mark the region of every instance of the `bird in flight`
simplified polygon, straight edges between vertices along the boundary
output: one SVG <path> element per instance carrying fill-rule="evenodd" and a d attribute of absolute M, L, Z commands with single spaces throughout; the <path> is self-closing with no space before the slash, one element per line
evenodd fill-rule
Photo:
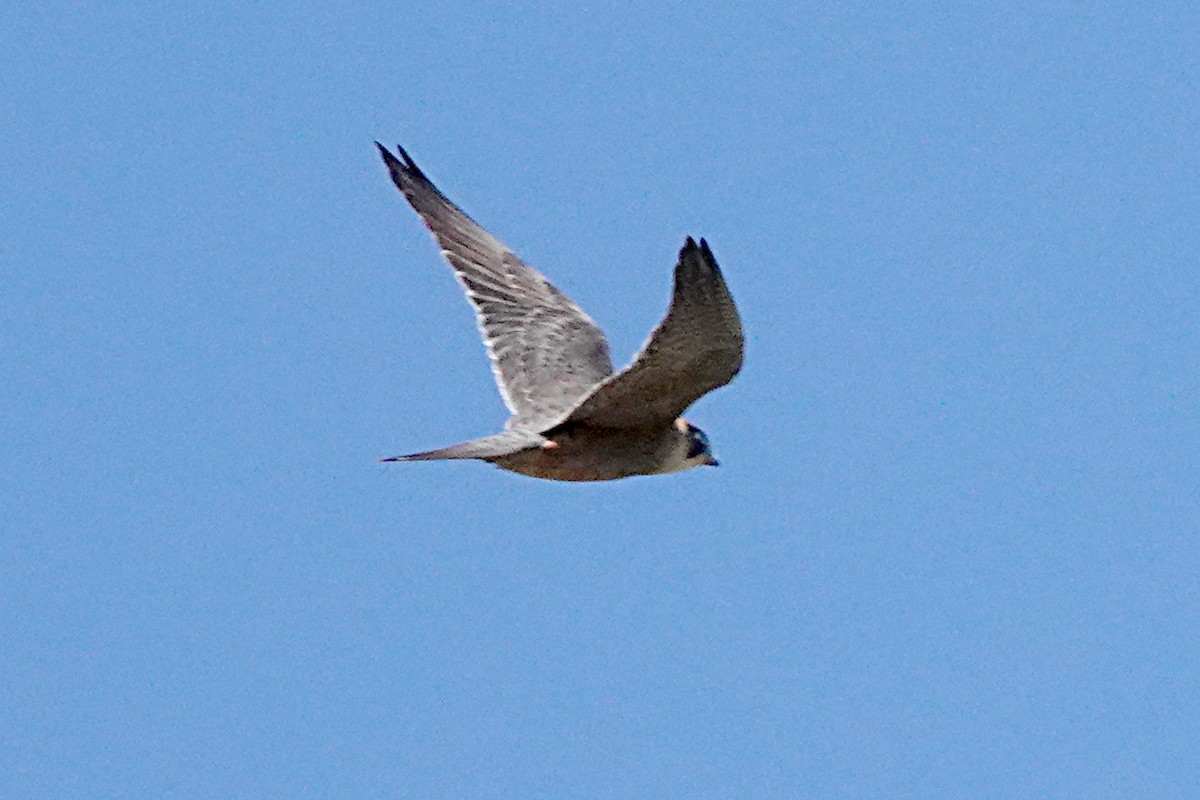
<path fill-rule="evenodd" d="M 472 303 L 499 390 L 511 414 L 502 432 L 434 450 L 384 459 L 388 462 L 460 459 L 477 459 L 516 473 L 559 481 L 604 481 L 639 475 L 665 474 L 717 463 L 706 435 L 680 415 L 701 396 L 730 382 L 742 367 L 743 334 L 738 312 L 707 242 L 688 237 L 679 254 L 670 308 L 628 367 L 614 373 L 607 340 L 597 325 L 582 309 L 446 198 L 417 166 L 405 150 L 398 146 L 397 155 L 375 142 L 395 184 L 429 229 Z"/>

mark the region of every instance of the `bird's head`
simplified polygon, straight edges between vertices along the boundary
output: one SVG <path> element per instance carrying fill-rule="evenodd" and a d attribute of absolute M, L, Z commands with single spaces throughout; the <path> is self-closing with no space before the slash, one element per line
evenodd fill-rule
<path fill-rule="evenodd" d="M 714 455 L 708 438 L 703 431 L 685 420 L 679 419 L 676 424 L 684 435 L 687 450 L 681 469 L 686 469 L 698 466 L 719 466 L 719 462 Z"/>

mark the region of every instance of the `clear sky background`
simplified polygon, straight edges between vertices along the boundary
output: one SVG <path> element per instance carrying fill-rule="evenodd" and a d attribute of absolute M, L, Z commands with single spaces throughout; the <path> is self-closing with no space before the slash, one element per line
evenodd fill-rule
<path fill-rule="evenodd" d="M 79 798 L 1196 798 L 1200 792 L 1200 15 L 1194 4 L 649 3 L 612 5 L 522 4 L 13 4 L 0 13 L 0 371 L 0 798 Z M 689 414 L 711 436 L 723 467 L 601 485 L 549 484 L 472 463 L 380 465 L 375 459 L 494 432 L 505 419 L 467 304 L 423 227 L 391 184 L 371 142 L 402 143 L 450 196 L 585 307 L 607 329 L 618 362 L 632 354 L 666 308 L 674 257 L 687 234 L 708 237 L 743 312 L 748 338 L 744 373 Z"/>

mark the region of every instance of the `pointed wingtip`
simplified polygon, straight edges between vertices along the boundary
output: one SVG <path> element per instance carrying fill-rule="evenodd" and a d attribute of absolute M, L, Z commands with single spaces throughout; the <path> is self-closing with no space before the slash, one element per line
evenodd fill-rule
<path fill-rule="evenodd" d="M 396 156 L 377 140 L 374 143 L 384 161 L 390 168 L 401 167 L 418 175 L 422 174 L 420 170 L 405 149 L 399 144 L 396 145 Z"/>
<path fill-rule="evenodd" d="M 688 236 L 684 245 L 680 252 L 681 258 L 690 253 L 698 251 L 703 256 L 707 259 L 712 260 L 713 256 L 706 239 L 701 237 L 698 245 L 692 236 Z"/>
<path fill-rule="evenodd" d="M 374 143 L 378 150 L 384 162 L 389 168 L 393 168 L 395 166 L 400 166 L 399 162 L 393 154 L 384 146 L 380 142 L 376 141 Z"/>

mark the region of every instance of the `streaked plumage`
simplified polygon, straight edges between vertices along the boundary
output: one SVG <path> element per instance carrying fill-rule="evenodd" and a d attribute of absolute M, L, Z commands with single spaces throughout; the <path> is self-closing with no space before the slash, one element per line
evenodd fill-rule
<path fill-rule="evenodd" d="M 609 480 L 633 475 L 667 473 L 715 462 L 704 434 L 680 418 L 685 409 L 708 392 L 731 381 L 742 365 L 743 337 L 738 313 L 707 243 L 688 238 L 679 255 L 670 310 L 628 367 L 614 373 L 605 335 L 585 312 L 444 196 L 399 146 L 398 158 L 376 143 L 394 182 L 431 231 L 473 305 L 500 392 L 512 414 L 503 432 L 441 449 L 384 460 L 393 461 L 480 459 L 511 471 L 542 478 L 573 481 Z"/>

